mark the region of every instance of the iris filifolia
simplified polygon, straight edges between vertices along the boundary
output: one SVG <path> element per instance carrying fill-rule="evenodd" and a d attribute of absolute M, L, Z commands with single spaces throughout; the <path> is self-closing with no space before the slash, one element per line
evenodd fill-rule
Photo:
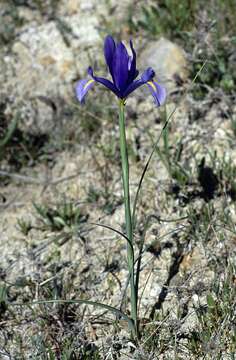
<path fill-rule="evenodd" d="M 133 226 L 130 201 L 129 180 L 129 167 L 125 127 L 125 118 L 124 114 L 125 102 L 129 95 L 141 86 L 147 85 L 154 99 L 156 105 L 159 106 L 164 103 L 166 96 L 166 92 L 164 87 L 154 81 L 155 73 L 153 69 L 148 67 L 138 79 L 139 72 L 136 67 L 136 54 L 131 40 L 130 43 L 131 54 L 130 56 L 124 44 L 120 42 L 116 44 L 111 36 L 107 36 L 104 43 L 104 54 L 107 66 L 111 76 L 112 81 L 102 77 L 95 76 L 91 67 L 88 68 L 89 79 L 84 79 L 79 81 L 76 86 L 76 95 L 78 100 L 83 103 L 88 92 L 96 83 L 102 84 L 116 95 L 119 100 L 119 117 L 120 139 L 120 148 L 122 167 L 122 173 L 124 197 L 127 246 L 127 256 L 130 288 L 131 292 L 131 317 L 133 324 L 133 332 L 136 337 L 138 334 L 137 305 L 138 283 L 135 278 L 135 267 L 133 233 Z"/>
<path fill-rule="evenodd" d="M 76 94 L 79 101 L 83 102 L 88 91 L 92 88 L 95 83 L 100 83 L 113 92 L 119 99 L 124 101 L 131 93 L 141 86 L 146 84 L 152 94 L 158 107 L 164 103 L 166 96 L 165 88 L 163 87 L 154 80 L 155 74 L 154 70 L 150 67 L 145 70 L 139 79 L 137 79 L 139 72 L 136 67 L 136 54 L 131 40 L 130 45 L 132 56 L 129 56 L 127 49 L 121 41 L 117 45 L 111 36 L 107 36 L 104 43 L 104 54 L 107 65 L 113 81 L 100 77 L 94 76 L 92 67 L 87 68 L 90 79 L 84 79 L 79 81 L 76 86 Z"/>

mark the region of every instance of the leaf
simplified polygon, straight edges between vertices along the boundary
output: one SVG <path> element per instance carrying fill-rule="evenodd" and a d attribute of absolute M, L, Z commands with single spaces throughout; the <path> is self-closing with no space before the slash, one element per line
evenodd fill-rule
<path fill-rule="evenodd" d="M 7 145 L 7 144 L 10 140 L 16 128 L 19 116 L 18 114 L 17 114 L 14 119 L 10 124 L 7 130 L 7 132 L 5 136 L 0 142 L 0 149 Z"/>
<path fill-rule="evenodd" d="M 124 319 L 128 324 L 130 329 L 134 334 L 135 332 L 135 328 L 132 319 L 130 318 L 124 313 L 118 309 L 109 305 L 98 302 L 87 300 L 41 300 L 37 301 L 34 301 L 30 303 L 8 303 L 8 305 L 19 306 L 29 306 L 43 304 L 82 304 L 91 305 L 96 307 L 96 306 L 107 310 Z"/>
<path fill-rule="evenodd" d="M 155 152 L 161 138 L 171 119 L 174 114 L 179 106 L 180 102 L 186 97 L 188 90 L 190 90 L 202 72 L 205 67 L 207 61 L 206 59 L 194 77 L 189 87 L 185 92 L 183 96 L 176 105 L 172 112 L 169 114 L 159 135 L 156 141 L 153 146 L 152 150 L 148 158 L 141 175 L 137 189 L 135 195 L 133 206 L 132 214 L 132 218 L 133 230 L 135 229 L 135 221 L 136 209 L 143 180 L 146 173 L 149 167 L 149 165 Z"/>
<path fill-rule="evenodd" d="M 95 223 L 91 223 L 92 225 L 96 225 L 110 230 L 113 231 L 121 236 L 127 241 L 131 248 L 132 252 L 132 256 L 134 257 L 134 253 L 133 246 L 132 242 L 129 240 L 127 236 L 118 230 L 107 225 L 103 224 Z"/>
<path fill-rule="evenodd" d="M 214 308 L 216 305 L 215 301 L 211 294 L 207 294 L 207 304 L 210 308 Z"/>

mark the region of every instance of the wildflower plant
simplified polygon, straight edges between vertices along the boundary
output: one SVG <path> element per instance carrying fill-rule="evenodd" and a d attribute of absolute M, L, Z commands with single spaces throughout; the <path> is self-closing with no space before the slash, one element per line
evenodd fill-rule
<path fill-rule="evenodd" d="M 154 82 L 155 73 L 153 69 L 148 67 L 138 79 L 139 72 L 136 67 L 136 55 L 132 41 L 130 41 L 131 57 L 122 41 L 116 44 L 114 40 L 111 36 L 107 36 L 104 43 L 104 54 L 107 66 L 111 76 L 112 81 L 104 78 L 95 76 L 91 67 L 88 68 L 89 79 L 83 79 L 78 82 L 76 86 L 76 95 L 78 100 L 83 103 L 88 92 L 96 83 L 101 84 L 114 93 L 118 99 L 119 105 L 119 121 L 120 143 L 120 149 L 122 168 L 123 189 L 124 195 L 125 215 L 126 235 L 113 229 L 124 237 L 127 243 L 127 258 L 129 277 L 129 282 L 131 294 L 131 317 L 128 322 L 131 326 L 131 330 L 134 337 L 138 337 L 138 317 L 137 310 L 139 278 L 140 262 L 140 257 L 135 260 L 134 251 L 134 241 L 133 237 L 135 216 L 136 198 L 134 202 L 133 211 L 131 211 L 131 207 L 129 183 L 129 166 L 126 137 L 125 124 L 125 105 L 127 97 L 138 88 L 144 85 L 147 85 L 154 99 L 156 105 L 159 106 L 164 103 L 166 96 L 166 89 L 155 81 Z M 127 315 L 123 314 L 121 316 L 127 320 Z M 117 310 L 112 308 L 115 313 Z M 136 263 L 138 267 L 135 269 Z"/>
<path fill-rule="evenodd" d="M 76 94 L 79 101 L 83 103 L 88 92 L 95 83 L 100 83 L 109 89 L 117 96 L 119 105 L 120 150 L 122 165 L 122 172 L 124 196 L 125 214 L 126 234 L 105 224 L 96 224 L 113 231 L 126 240 L 127 246 L 127 260 L 129 277 L 128 282 L 131 292 L 131 315 L 128 315 L 119 309 L 103 303 L 83 299 L 74 300 L 60 299 L 38 300 L 30 302 L 30 306 L 44 304 L 82 304 L 94 306 L 112 312 L 119 319 L 121 318 L 127 322 L 133 339 L 137 340 L 139 337 L 139 331 L 138 310 L 137 305 L 138 301 L 139 279 L 141 268 L 141 264 L 144 245 L 145 235 L 150 218 L 148 218 L 138 248 L 138 254 L 135 259 L 134 249 L 135 245 L 133 236 L 135 228 L 136 210 L 139 195 L 143 180 L 152 158 L 156 150 L 161 137 L 166 129 L 181 100 L 181 98 L 177 104 L 168 116 L 162 129 L 152 149 L 142 172 L 135 194 L 131 212 L 131 207 L 129 183 L 129 167 L 125 127 L 125 105 L 127 97 L 138 88 L 143 85 L 147 85 L 154 98 L 156 105 L 160 106 L 164 103 L 166 96 L 166 92 L 164 88 L 154 80 L 155 72 L 149 67 L 137 80 L 138 74 L 136 67 L 136 54 L 133 47 L 132 41 L 130 41 L 131 53 L 131 57 L 122 42 L 116 44 L 111 36 L 107 36 L 104 45 L 104 52 L 107 65 L 113 81 L 99 77 L 94 76 L 92 68 L 87 69 L 91 79 L 80 80 L 76 86 Z M 205 66 L 207 61 L 204 62 L 192 81 L 189 88 L 193 85 L 201 73 Z M 21 306 L 29 306 L 29 303 L 22 302 L 16 303 L 7 302 L 8 305 Z M 25 224 L 18 225 L 25 231 Z M 187 95 L 188 88 L 185 92 Z"/>
<path fill-rule="evenodd" d="M 76 86 L 76 94 L 79 101 L 83 103 L 86 95 L 95 83 L 100 83 L 115 94 L 124 106 L 127 97 L 138 88 L 146 84 L 152 94 L 158 107 L 164 103 L 166 96 L 165 88 L 153 80 L 155 76 L 155 73 L 153 69 L 149 67 L 142 74 L 140 79 L 137 79 L 139 72 L 136 67 L 136 53 L 133 47 L 132 41 L 130 41 L 130 46 L 132 55 L 130 57 L 124 44 L 120 41 L 117 45 L 113 38 L 108 35 L 105 40 L 104 45 L 104 55 L 112 80 L 113 81 L 100 77 L 94 76 L 92 67 L 87 68 L 90 79 L 84 79 L 79 81 Z"/>

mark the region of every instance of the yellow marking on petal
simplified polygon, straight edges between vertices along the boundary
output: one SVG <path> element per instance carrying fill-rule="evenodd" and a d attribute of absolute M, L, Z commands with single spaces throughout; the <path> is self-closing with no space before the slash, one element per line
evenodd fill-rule
<path fill-rule="evenodd" d="M 154 83 L 150 81 L 149 81 L 146 83 L 152 87 L 154 91 L 157 91 L 157 89 Z"/>
<path fill-rule="evenodd" d="M 85 84 L 84 89 L 85 91 L 89 85 L 94 82 L 96 81 L 92 79 L 90 80 Z"/>

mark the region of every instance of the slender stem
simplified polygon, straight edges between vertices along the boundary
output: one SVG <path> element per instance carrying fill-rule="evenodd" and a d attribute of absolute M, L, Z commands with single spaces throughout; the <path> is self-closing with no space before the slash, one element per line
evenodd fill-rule
<path fill-rule="evenodd" d="M 130 242 L 127 245 L 127 254 L 128 268 L 130 276 L 131 302 L 131 317 L 134 323 L 135 331 L 135 336 L 138 336 L 137 311 L 137 301 L 135 284 L 134 269 L 134 262 L 133 239 L 133 231 L 131 211 L 130 203 L 129 182 L 129 168 L 127 146 L 125 128 L 125 121 L 124 110 L 125 104 L 124 100 L 119 100 L 119 117 L 120 139 L 120 148 L 122 167 L 123 188 L 124 192 L 125 215 L 126 231 L 126 235 Z"/>

